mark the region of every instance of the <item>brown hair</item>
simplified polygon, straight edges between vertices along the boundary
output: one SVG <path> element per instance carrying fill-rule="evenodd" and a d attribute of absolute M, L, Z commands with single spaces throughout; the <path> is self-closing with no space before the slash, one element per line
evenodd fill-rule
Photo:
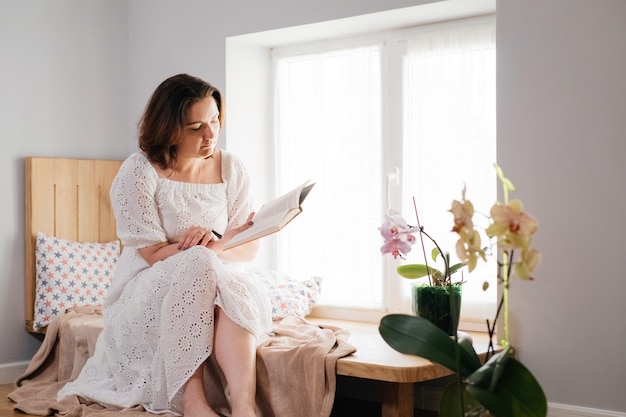
<path fill-rule="evenodd" d="M 178 74 L 163 81 L 154 91 L 139 122 L 139 146 L 145 153 L 150 161 L 158 165 L 163 169 L 171 168 L 176 159 L 176 150 L 185 126 L 187 112 L 191 105 L 207 97 L 213 97 L 218 107 L 220 126 L 223 125 L 224 114 L 221 94 L 217 88 L 199 78 L 185 74 Z"/>

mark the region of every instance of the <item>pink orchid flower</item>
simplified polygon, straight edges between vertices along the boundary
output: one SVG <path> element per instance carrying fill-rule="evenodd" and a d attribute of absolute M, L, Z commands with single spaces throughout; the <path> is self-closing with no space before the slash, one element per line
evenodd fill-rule
<path fill-rule="evenodd" d="M 411 230 L 411 228 L 403 217 L 397 212 L 391 211 L 389 215 L 385 215 L 385 220 L 379 229 L 384 239 L 387 240 L 397 238 L 404 233 L 409 233 Z"/>
<path fill-rule="evenodd" d="M 382 254 L 391 253 L 395 260 L 399 257 L 404 260 L 404 255 L 408 254 L 411 249 L 411 245 L 407 241 L 400 239 L 393 239 L 389 240 L 386 240 L 380 249 Z"/>
<path fill-rule="evenodd" d="M 413 244 L 415 243 L 415 237 L 411 234 L 412 228 L 408 225 L 406 221 L 399 213 L 392 211 L 389 215 L 385 215 L 385 220 L 379 229 L 381 234 L 385 241 L 380 250 L 381 250 L 382 254 L 391 253 L 395 259 L 400 258 L 409 253 Z"/>

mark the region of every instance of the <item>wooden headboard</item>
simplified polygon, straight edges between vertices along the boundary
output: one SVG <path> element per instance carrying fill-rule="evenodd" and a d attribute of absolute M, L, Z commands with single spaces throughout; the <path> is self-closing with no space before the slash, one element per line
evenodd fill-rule
<path fill-rule="evenodd" d="M 123 161 L 82 159 L 27 157 L 25 163 L 25 311 L 26 329 L 30 332 L 35 332 L 33 328 L 36 285 L 36 266 L 35 253 L 37 232 L 44 232 L 50 235 L 79 242 L 108 242 L 116 239 L 115 221 L 110 202 L 109 193 L 111 184 Z"/>

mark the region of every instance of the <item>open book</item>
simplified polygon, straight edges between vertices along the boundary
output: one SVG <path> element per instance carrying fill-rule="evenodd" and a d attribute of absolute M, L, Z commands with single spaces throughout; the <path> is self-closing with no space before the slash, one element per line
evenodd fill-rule
<path fill-rule="evenodd" d="M 259 238 L 278 232 L 299 214 L 302 212 L 301 204 L 307 196 L 315 183 L 311 183 L 306 182 L 287 193 L 263 205 L 255 214 L 253 218 L 254 225 L 239 234 L 225 244 L 224 250 L 229 249 Z"/>

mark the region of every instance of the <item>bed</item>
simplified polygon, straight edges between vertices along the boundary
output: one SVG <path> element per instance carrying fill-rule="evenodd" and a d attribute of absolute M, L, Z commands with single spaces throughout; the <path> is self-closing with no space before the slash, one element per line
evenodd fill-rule
<path fill-rule="evenodd" d="M 25 373 L 15 381 L 15 389 L 8 397 L 15 402 L 15 409 L 34 415 L 51 415 L 58 413 L 74 417 L 91 415 L 148 415 L 141 406 L 124 410 L 110 408 L 76 397 L 56 402 L 56 394 L 63 384 L 77 376 L 88 357 L 92 355 L 96 340 L 102 328 L 100 304 L 106 293 L 120 248 L 115 232 L 115 220 L 109 199 L 110 185 L 122 162 L 117 160 L 27 157 L 25 163 L 25 322 L 27 331 L 45 335 L 41 347 L 32 359 Z M 258 347 L 257 354 L 257 403 L 263 416 L 330 416 L 335 393 L 336 361 L 356 351 L 348 342 L 349 332 L 336 326 L 313 323 L 305 317 L 315 300 L 315 285 L 319 280 L 298 281 L 303 287 L 293 305 L 275 304 L 274 328 L 270 339 Z M 264 279 L 272 296 L 283 296 L 275 291 L 285 291 L 285 282 L 293 283 L 290 278 L 272 271 L 259 272 L 259 278 Z M 207 377 L 205 383 L 207 392 L 223 392 L 222 380 Z M 219 395 L 211 399 L 224 415 L 228 415 L 228 400 Z M 306 391 L 307 395 L 294 395 L 294 388 Z"/>
<path fill-rule="evenodd" d="M 37 233 L 41 232 L 67 240 L 79 242 L 107 242 L 116 240 L 115 220 L 108 195 L 111 183 L 123 161 L 107 160 L 27 157 L 25 163 L 25 261 L 24 300 L 26 328 L 29 332 L 45 333 L 46 327 L 35 328 L 34 323 L 35 314 L 34 307 L 36 296 L 36 245 Z"/>

